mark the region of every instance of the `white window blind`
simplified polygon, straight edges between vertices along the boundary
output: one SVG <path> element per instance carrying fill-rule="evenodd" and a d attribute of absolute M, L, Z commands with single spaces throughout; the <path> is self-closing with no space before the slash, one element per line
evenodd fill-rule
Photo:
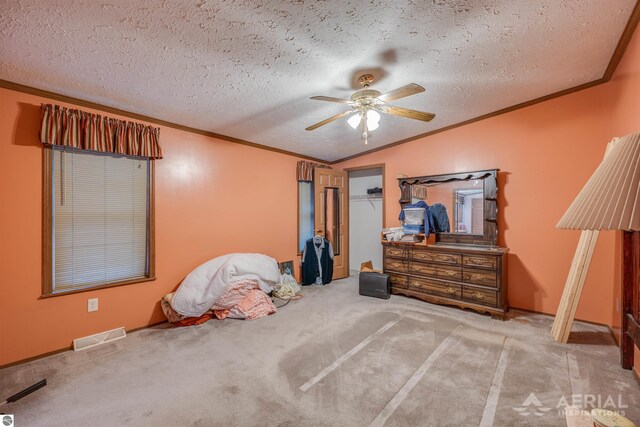
<path fill-rule="evenodd" d="M 52 158 L 52 265 L 53 271 L 52 292 L 57 293 L 88 288 L 148 276 L 149 159 L 120 156 L 54 147 Z"/>

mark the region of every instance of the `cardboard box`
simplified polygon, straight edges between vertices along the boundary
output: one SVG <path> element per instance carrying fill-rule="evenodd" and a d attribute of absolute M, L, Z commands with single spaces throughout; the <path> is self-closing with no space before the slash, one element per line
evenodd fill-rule
<path fill-rule="evenodd" d="M 373 266 L 372 261 L 368 261 L 361 263 L 360 273 L 361 272 L 375 272 L 380 273 L 384 272 L 382 270 L 374 269 Z"/>

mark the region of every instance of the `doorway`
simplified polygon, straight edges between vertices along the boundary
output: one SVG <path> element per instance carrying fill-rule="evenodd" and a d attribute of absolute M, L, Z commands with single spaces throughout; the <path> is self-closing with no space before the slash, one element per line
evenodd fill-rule
<path fill-rule="evenodd" d="M 315 235 L 320 235 L 329 241 L 333 252 L 333 280 L 341 279 L 349 276 L 348 226 L 347 222 L 349 206 L 346 202 L 348 198 L 347 173 L 341 170 L 320 168 L 316 168 L 314 172 L 314 219 Z"/>
<path fill-rule="evenodd" d="M 383 250 L 380 237 L 384 221 L 384 199 L 383 195 L 384 165 L 373 165 L 359 168 L 347 169 L 349 179 L 349 243 L 350 263 L 349 267 L 352 273 L 359 272 L 361 262 L 372 261 L 375 269 L 382 269 L 382 256 Z"/>

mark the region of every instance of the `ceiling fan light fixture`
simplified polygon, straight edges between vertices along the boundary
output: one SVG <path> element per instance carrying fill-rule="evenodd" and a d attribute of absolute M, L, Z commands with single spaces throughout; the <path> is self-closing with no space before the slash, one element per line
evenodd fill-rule
<path fill-rule="evenodd" d="M 348 123 L 353 129 L 357 129 L 360 125 L 363 116 L 366 116 L 366 122 L 368 131 L 373 131 L 379 127 L 380 114 L 373 110 L 367 110 L 365 114 L 361 114 L 355 115 L 348 119 Z"/>
<path fill-rule="evenodd" d="M 367 118 L 367 127 L 369 131 L 371 131 L 376 130 L 379 126 L 380 114 L 377 112 L 373 110 L 368 110 L 366 114 Z"/>
<path fill-rule="evenodd" d="M 379 127 L 380 113 L 428 122 L 434 118 L 436 114 L 387 105 L 388 102 L 393 101 L 423 92 L 425 90 L 422 86 L 412 83 L 406 85 L 383 94 L 376 90 L 369 89 L 374 77 L 368 73 L 360 77 L 359 81 L 365 88 L 357 91 L 348 99 L 320 96 L 313 96 L 311 99 L 350 105 L 351 110 L 341 113 L 310 126 L 304 130 L 311 131 L 339 119 L 350 116 L 346 121 L 354 130 L 359 129 L 363 138 L 367 144 L 368 133 L 375 130 Z"/>
<path fill-rule="evenodd" d="M 356 114 L 358 115 L 354 115 L 347 120 L 348 124 L 354 129 L 357 129 L 360 124 L 361 117 L 360 114 Z"/>

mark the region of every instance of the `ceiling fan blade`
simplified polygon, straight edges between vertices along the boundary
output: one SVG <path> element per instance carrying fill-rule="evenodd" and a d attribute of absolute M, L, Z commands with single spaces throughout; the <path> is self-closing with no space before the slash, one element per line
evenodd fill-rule
<path fill-rule="evenodd" d="M 332 102 L 347 104 L 351 104 L 352 102 L 351 100 L 338 98 L 323 96 L 314 96 L 309 99 L 318 100 Z"/>
<path fill-rule="evenodd" d="M 311 131 L 316 129 L 331 122 L 347 116 L 355 112 L 355 110 L 350 110 L 352 111 L 347 111 L 331 117 L 315 124 L 306 128 L 305 130 L 307 131 Z"/>
<path fill-rule="evenodd" d="M 378 100 L 379 99 L 385 102 L 389 102 L 425 91 L 425 90 L 422 86 L 412 83 L 406 85 L 378 96 Z"/>
<path fill-rule="evenodd" d="M 432 113 L 424 112 L 400 107 L 386 106 L 380 109 L 380 111 L 391 115 L 404 117 L 428 122 L 432 120 L 436 115 Z"/>

